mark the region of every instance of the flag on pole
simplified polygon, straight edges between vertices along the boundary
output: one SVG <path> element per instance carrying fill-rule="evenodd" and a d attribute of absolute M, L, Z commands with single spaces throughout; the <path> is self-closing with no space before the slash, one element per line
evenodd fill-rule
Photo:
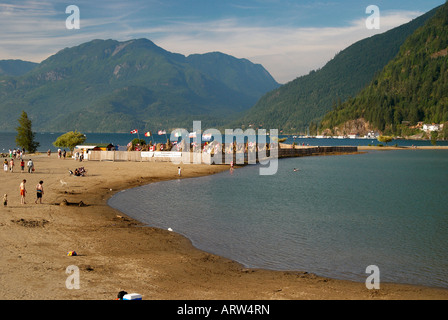
<path fill-rule="evenodd" d="M 159 130 L 158 133 L 158 135 L 161 135 L 166 134 L 166 131 L 164 130 Z"/>
<path fill-rule="evenodd" d="M 192 132 L 190 133 L 189 134 L 189 138 L 196 138 L 196 132 Z"/>
<path fill-rule="evenodd" d="M 203 133 L 202 138 L 204 141 L 208 141 L 211 140 L 212 134 L 204 134 Z"/>
<path fill-rule="evenodd" d="M 138 133 L 138 129 L 135 129 L 133 130 L 129 133 L 134 134 Z"/>
<path fill-rule="evenodd" d="M 147 137 L 150 137 L 151 136 L 151 132 L 149 131 L 145 133 L 146 138 Z"/>

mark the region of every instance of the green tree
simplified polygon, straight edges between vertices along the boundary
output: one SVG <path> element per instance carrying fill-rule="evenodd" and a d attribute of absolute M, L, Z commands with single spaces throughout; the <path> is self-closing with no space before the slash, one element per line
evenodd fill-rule
<path fill-rule="evenodd" d="M 15 139 L 17 146 L 21 147 L 30 153 L 34 153 L 39 146 L 38 142 L 34 140 L 34 134 L 32 131 L 32 122 L 28 117 L 26 112 L 22 111 L 20 118 L 18 119 L 19 125 L 16 129 L 17 131 L 16 139 Z"/>
<path fill-rule="evenodd" d="M 65 148 L 69 148 L 71 152 L 76 146 L 77 145 L 81 144 L 86 140 L 86 136 L 83 134 L 75 130 L 76 131 L 71 131 L 64 134 L 58 137 L 53 143 L 54 147 Z"/>
<path fill-rule="evenodd" d="M 387 143 L 392 141 L 393 139 L 393 137 L 389 136 L 381 136 L 383 135 L 380 136 L 376 139 L 380 142 L 382 142 L 386 143 L 387 146 Z"/>
<path fill-rule="evenodd" d="M 448 140 L 448 122 L 444 123 L 444 125 L 442 131 L 442 139 L 447 140 Z"/>
<path fill-rule="evenodd" d="M 432 131 L 431 134 L 431 144 L 435 146 L 437 144 L 438 132 L 436 131 Z"/>
<path fill-rule="evenodd" d="M 133 146 L 139 145 L 143 146 L 146 145 L 146 141 L 144 139 L 140 139 L 136 138 L 131 141 L 131 142 Z"/>

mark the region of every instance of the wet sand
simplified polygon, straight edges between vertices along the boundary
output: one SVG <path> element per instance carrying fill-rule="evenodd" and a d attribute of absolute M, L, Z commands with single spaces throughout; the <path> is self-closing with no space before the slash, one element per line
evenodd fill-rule
<path fill-rule="evenodd" d="M 248 269 L 233 261 L 198 250 L 184 237 L 173 232 L 147 227 L 108 206 L 107 199 L 120 190 L 154 182 L 177 178 L 177 165 L 167 162 L 76 162 L 71 159 L 61 160 L 55 155 L 49 157 L 44 154 L 32 156 L 36 167 L 35 173 L 21 173 L 17 161 L 13 173 L 1 171 L 0 195 L 8 193 L 8 205 L 0 208 L 0 299 L 12 300 L 37 299 L 59 299 L 114 300 L 120 290 L 140 293 L 144 300 L 248 300 L 293 299 L 448 299 L 448 290 L 404 285 L 381 283 L 380 290 L 368 290 L 364 283 L 360 283 L 324 278 L 302 271 L 290 272 Z M 230 169 L 225 165 L 219 166 L 197 165 L 182 165 L 182 179 L 216 173 Z M 67 275 L 66 268 L 72 265 L 80 269 L 80 288 L 68 290 L 66 286 Z M 35 188 L 39 180 L 44 180 L 43 204 L 35 204 L 36 195 Z M 19 185 L 22 179 L 27 179 L 26 205 L 20 205 Z M 84 165 L 88 174 L 84 177 L 69 176 L 68 170 Z M 157 210 L 158 206 L 166 205 L 171 197 L 167 197 L 167 203 L 154 203 L 148 210 Z M 67 256 L 68 251 L 77 251 L 78 256 Z"/>

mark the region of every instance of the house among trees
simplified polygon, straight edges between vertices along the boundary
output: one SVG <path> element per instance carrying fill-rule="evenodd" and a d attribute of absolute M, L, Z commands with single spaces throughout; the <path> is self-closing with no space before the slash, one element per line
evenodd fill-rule
<path fill-rule="evenodd" d="M 379 134 L 378 132 L 370 131 L 365 135 L 365 138 L 370 139 L 378 139 L 376 138 L 380 135 Z"/>
<path fill-rule="evenodd" d="M 422 130 L 427 132 L 440 131 L 443 129 L 443 124 L 423 124 Z"/>

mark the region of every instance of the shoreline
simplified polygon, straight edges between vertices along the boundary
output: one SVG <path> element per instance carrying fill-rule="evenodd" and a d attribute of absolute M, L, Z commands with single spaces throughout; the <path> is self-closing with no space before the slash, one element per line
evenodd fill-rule
<path fill-rule="evenodd" d="M 8 206 L 0 211 L 0 245 L 2 252 L 0 282 L 0 299 L 10 300 L 25 299 L 59 299 L 114 300 L 119 291 L 136 292 L 142 294 L 144 300 L 201 300 L 232 299 L 236 300 L 367 299 L 448 299 L 448 290 L 410 285 L 382 283 L 380 290 L 367 290 L 364 283 L 324 278 L 302 271 L 279 271 L 245 268 L 237 262 L 202 251 L 194 247 L 189 239 L 177 233 L 146 226 L 107 205 L 107 200 L 117 192 L 149 183 L 177 179 L 177 166 L 169 162 L 157 163 L 113 162 L 76 162 L 70 159 L 60 161 L 55 154 L 49 158 L 45 155 L 32 156 L 36 166 L 36 173 L 20 173 L 20 167 L 16 166 L 13 173 L 1 172 L 3 183 L 0 187 L 0 194 L 8 193 Z M 182 178 L 198 177 L 229 170 L 227 165 L 214 166 L 189 164 L 182 166 Z M 78 266 L 80 271 L 80 290 L 68 290 L 64 284 L 68 276 L 65 271 L 69 265 Z M 41 178 L 44 182 L 44 205 L 34 204 L 34 185 Z M 22 178 L 27 179 L 28 191 L 27 204 L 21 207 L 17 189 Z M 85 177 L 68 176 L 68 169 L 84 165 L 88 171 Z M 66 256 L 69 250 L 77 251 L 77 256 Z M 68 205 L 60 205 L 66 199 Z M 84 206 L 77 205 L 82 201 Z"/>
<path fill-rule="evenodd" d="M 448 150 L 448 146 L 417 146 L 413 147 L 405 146 L 402 147 L 398 146 L 399 147 L 391 146 L 385 146 L 381 147 L 375 146 L 358 146 L 358 150 L 364 151 L 369 150 Z"/>

